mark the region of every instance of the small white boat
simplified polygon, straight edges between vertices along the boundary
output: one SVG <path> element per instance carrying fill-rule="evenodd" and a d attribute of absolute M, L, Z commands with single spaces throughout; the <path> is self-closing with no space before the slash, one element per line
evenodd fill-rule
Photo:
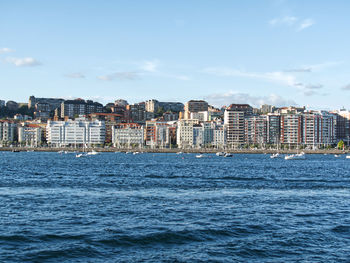
<path fill-rule="evenodd" d="M 298 160 L 302 160 L 306 159 L 305 154 L 306 153 L 302 152 L 298 154 L 293 154 L 285 156 L 285 160 L 292 160 L 290 159 Z"/>
<path fill-rule="evenodd" d="M 81 154 L 76 154 L 76 158 L 79 158 L 84 156 L 83 153 L 79 153 Z"/>
<path fill-rule="evenodd" d="M 346 159 L 350 159 L 350 155 L 348 155 L 347 154 Z"/>
<path fill-rule="evenodd" d="M 271 159 L 278 158 L 283 158 L 283 156 L 278 153 L 274 153 L 276 154 L 272 154 L 270 157 Z"/>
<path fill-rule="evenodd" d="M 136 155 L 140 153 L 141 152 L 133 152 L 133 155 Z"/>
<path fill-rule="evenodd" d="M 93 150 L 92 151 L 87 153 L 87 155 L 95 155 L 99 154 L 99 153 Z"/>
<path fill-rule="evenodd" d="M 341 157 L 339 155 L 335 154 L 334 157 L 336 158 Z"/>
<path fill-rule="evenodd" d="M 225 153 L 224 156 L 225 157 L 233 157 L 233 154 L 229 153 Z"/>
<path fill-rule="evenodd" d="M 217 151 L 216 156 L 225 156 L 225 153 L 223 152 L 218 152 Z"/>
<path fill-rule="evenodd" d="M 198 154 L 200 155 L 197 155 L 194 157 L 199 158 L 204 158 L 206 156 L 202 154 Z"/>
<path fill-rule="evenodd" d="M 61 154 L 65 152 L 62 150 L 57 152 L 59 154 Z"/>
<path fill-rule="evenodd" d="M 178 152 L 175 154 L 183 154 L 183 152 Z"/>
<path fill-rule="evenodd" d="M 125 152 L 125 154 L 130 154 L 130 152 Z"/>

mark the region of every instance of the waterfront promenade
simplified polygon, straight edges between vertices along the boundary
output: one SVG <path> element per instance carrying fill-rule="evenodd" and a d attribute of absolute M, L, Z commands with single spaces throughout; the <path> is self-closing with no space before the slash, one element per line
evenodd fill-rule
<path fill-rule="evenodd" d="M 112 147 L 108 148 L 97 147 L 89 148 L 79 148 L 61 147 L 63 148 L 44 147 L 0 147 L 0 151 L 26 151 L 49 152 L 57 152 L 61 151 L 76 152 L 88 152 L 93 150 L 97 152 L 134 152 L 157 153 L 176 153 L 180 152 L 187 153 L 206 153 L 227 152 L 241 154 L 271 154 L 275 153 L 288 154 L 295 153 L 303 151 L 307 154 L 345 154 L 350 153 L 350 150 L 326 149 L 311 150 L 303 149 L 298 150 L 296 149 L 276 150 L 278 149 L 210 149 L 206 148 L 194 149 L 167 148 L 160 149 L 142 148 L 116 148 Z"/>

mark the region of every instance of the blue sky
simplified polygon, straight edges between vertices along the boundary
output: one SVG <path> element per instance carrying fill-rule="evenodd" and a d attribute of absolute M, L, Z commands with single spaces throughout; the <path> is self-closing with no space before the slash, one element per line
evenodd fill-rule
<path fill-rule="evenodd" d="M 115 1 L 33 1 L 0 0 L 0 99 L 26 102 L 29 96 L 95 99 L 105 104 L 121 97 L 132 103 L 154 98 L 164 101 L 186 101 L 190 99 L 204 99 L 217 106 L 233 103 L 249 103 L 258 107 L 262 102 L 279 106 L 292 104 L 303 105 L 316 109 L 336 109 L 343 106 L 349 108 L 350 83 L 349 64 L 350 53 L 349 20 L 350 1 L 307 1 L 259 0 L 253 1 L 211 0 L 157 1 L 153 0 Z"/>

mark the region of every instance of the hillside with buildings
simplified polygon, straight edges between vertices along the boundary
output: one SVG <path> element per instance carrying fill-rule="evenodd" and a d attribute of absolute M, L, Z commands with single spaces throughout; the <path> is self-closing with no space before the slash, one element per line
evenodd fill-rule
<path fill-rule="evenodd" d="M 288 149 L 298 148 L 317 149 L 332 148 L 340 141 L 344 141 L 346 146 L 349 146 L 350 130 L 350 112 L 344 109 L 331 111 L 317 111 L 309 110 L 304 107 L 282 107 L 278 108 L 271 105 L 263 105 L 259 108 L 254 108 L 247 104 L 233 104 L 217 108 L 213 107 L 203 100 L 190 100 L 184 104 L 180 102 L 161 102 L 154 99 L 130 105 L 126 100 L 120 99 L 105 105 L 89 100 L 78 99 L 72 100 L 66 100 L 58 98 L 37 98 L 32 95 L 27 103 L 19 103 L 12 101 L 0 101 L 0 143 L 2 147 L 8 146 L 55 147 L 89 147 L 144 148 L 156 149 L 161 148 L 204 149 L 239 149 L 258 148 L 267 149 L 271 148 Z"/>

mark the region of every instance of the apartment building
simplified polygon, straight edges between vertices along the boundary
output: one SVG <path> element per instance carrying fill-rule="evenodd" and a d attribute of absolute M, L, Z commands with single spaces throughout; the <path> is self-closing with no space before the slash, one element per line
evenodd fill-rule
<path fill-rule="evenodd" d="M 190 119 L 186 119 L 188 120 L 179 120 L 177 123 L 177 133 L 176 131 L 177 139 L 177 144 L 179 148 L 191 148 L 194 144 L 194 129 L 193 129 L 195 125 L 199 124 L 199 120 Z"/>
<path fill-rule="evenodd" d="M 266 115 L 261 115 L 259 116 L 250 116 L 246 118 L 245 119 L 245 143 L 248 144 L 254 144 L 265 145 L 268 141 L 268 120 Z"/>
<path fill-rule="evenodd" d="M 278 145 L 280 144 L 280 140 L 281 120 L 281 115 L 277 113 L 276 114 L 272 113 L 268 113 L 270 114 L 267 114 L 267 143 L 269 144 Z"/>
<path fill-rule="evenodd" d="M 335 115 L 320 111 L 316 112 L 317 111 L 310 111 L 303 114 L 303 144 L 313 148 L 316 148 L 322 145 L 326 146 L 335 143 L 335 125 L 336 117 Z"/>
<path fill-rule="evenodd" d="M 42 141 L 42 129 L 37 125 L 23 125 L 25 126 L 18 127 L 18 141 L 19 143 L 23 143 L 28 146 L 38 146 Z"/>
<path fill-rule="evenodd" d="M 60 111 L 61 117 L 62 118 L 73 118 L 76 116 L 83 115 L 87 115 L 93 113 L 102 113 L 103 111 L 103 105 L 99 103 L 88 100 L 86 101 L 81 99 L 78 99 L 74 100 L 68 100 L 61 103 Z"/>
<path fill-rule="evenodd" d="M 208 108 L 209 106 L 207 102 L 202 100 L 191 100 L 187 102 L 184 107 L 184 119 L 189 119 L 191 118 L 190 115 L 192 112 L 197 112 L 208 111 Z"/>
<path fill-rule="evenodd" d="M 98 144 L 104 144 L 105 140 L 105 125 L 104 121 L 88 121 L 86 118 L 80 117 L 75 120 L 61 121 L 48 121 L 47 126 L 47 142 L 52 145 L 57 147 L 64 146 L 90 146 Z"/>
<path fill-rule="evenodd" d="M 42 104 L 48 104 L 49 106 L 49 107 L 48 111 L 52 111 L 60 107 L 62 102 L 64 102 L 64 99 L 56 98 L 37 98 L 34 96 L 30 96 L 29 99 L 28 104 L 28 108 L 34 108 L 37 103 Z"/>
<path fill-rule="evenodd" d="M 151 112 L 153 113 L 157 112 L 158 109 L 161 108 L 166 112 L 167 111 L 175 112 L 179 112 L 184 110 L 184 104 L 179 102 L 159 102 L 158 100 L 152 99 L 151 100 L 147 100 L 145 103 L 145 108 L 147 112 Z"/>
<path fill-rule="evenodd" d="M 172 142 L 173 142 L 172 137 L 172 129 L 177 127 L 176 126 L 176 125 L 168 123 L 169 122 L 153 121 L 147 121 L 145 127 L 145 142 L 147 146 L 154 147 L 169 147 Z"/>
<path fill-rule="evenodd" d="M 214 130 L 213 131 L 213 140 L 212 144 L 218 148 L 222 148 L 226 147 L 227 141 L 227 126 L 223 125 L 216 125 Z"/>
<path fill-rule="evenodd" d="M 4 121 L 0 120 L 0 142 L 11 142 L 15 140 L 16 134 L 17 124 L 9 121 Z"/>
<path fill-rule="evenodd" d="M 283 144 L 287 144 L 292 146 L 296 146 L 302 144 L 303 140 L 303 116 L 300 112 L 296 114 L 281 114 L 280 137 L 280 143 Z"/>
<path fill-rule="evenodd" d="M 129 148 L 134 146 L 137 147 L 143 147 L 144 143 L 144 128 L 142 125 L 135 123 L 121 123 L 117 125 L 112 127 L 112 141 L 114 146 L 119 148 L 123 148 L 125 147 Z"/>

